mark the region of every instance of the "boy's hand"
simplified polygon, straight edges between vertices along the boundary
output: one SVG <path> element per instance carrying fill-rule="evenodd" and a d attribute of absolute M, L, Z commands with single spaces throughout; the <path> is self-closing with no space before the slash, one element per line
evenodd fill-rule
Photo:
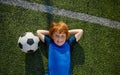
<path fill-rule="evenodd" d="M 81 38 L 83 34 L 83 30 L 81 29 L 71 29 L 73 30 L 69 30 L 70 35 L 75 35 L 76 39 L 77 42 L 80 38 Z"/>

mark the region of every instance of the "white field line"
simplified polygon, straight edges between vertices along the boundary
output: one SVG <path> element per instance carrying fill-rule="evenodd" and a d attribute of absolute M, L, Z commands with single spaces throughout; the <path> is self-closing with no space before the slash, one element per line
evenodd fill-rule
<path fill-rule="evenodd" d="M 1 3 L 9 4 L 10 5 L 19 6 L 25 8 L 39 11 L 44 12 L 51 14 L 57 15 L 64 16 L 71 18 L 72 18 L 85 21 L 98 24 L 105 26 L 111 27 L 115 28 L 120 29 L 120 22 L 111 20 L 109 19 L 104 18 L 100 17 L 98 17 L 90 15 L 83 13 L 75 12 L 63 9 L 61 9 L 54 7 L 41 4 L 33 3 L 25 1 L 19 0 L 0 0 Z"/>

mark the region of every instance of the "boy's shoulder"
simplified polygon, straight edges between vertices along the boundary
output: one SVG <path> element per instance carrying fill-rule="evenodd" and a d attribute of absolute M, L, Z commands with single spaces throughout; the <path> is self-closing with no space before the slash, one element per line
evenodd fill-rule
<path fill-rule="evenodd" d="M 53 40 L 47 35 L 45 35 L 44 40 L 45 38 L 45 43 L 47 44 L 51 44 L 49 43 Z"/>
<path fill-rule="evenodd" d="M 73 35 L 69 37 L 67 41 L 69 45 L 72 45 L 70 46 L 75 45 L 76 42 L 77 44 L 76 40 L 75 35 Z"/>

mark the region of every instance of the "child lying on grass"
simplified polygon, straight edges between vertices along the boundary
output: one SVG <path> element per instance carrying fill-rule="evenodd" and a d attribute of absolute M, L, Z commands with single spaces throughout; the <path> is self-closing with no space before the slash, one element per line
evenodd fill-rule
<path fill-rule="evenodd" d="M 68 27 L 66 23 L 62 22 L 52 22 L 49 30 L 50 31 L 46 30 L 37 30 L 37 34 L 39 38 L 40 38 L 42 42 L 47 43 L 49 51 L 48 58 L 48 65 L 49 73 L 45 74 L 48 75 L 71 75 L 70 72 L 70 47 L 72 44 L 73 43 L 79 41 L 82 36 L 83 32 L 83 30 L 81 29 L 76 29 L 68 30 Z M 70 37 L 69 39 L 69 35 L 71 35 Z M 46 36 L 47 35 L 49 36 Z"/>

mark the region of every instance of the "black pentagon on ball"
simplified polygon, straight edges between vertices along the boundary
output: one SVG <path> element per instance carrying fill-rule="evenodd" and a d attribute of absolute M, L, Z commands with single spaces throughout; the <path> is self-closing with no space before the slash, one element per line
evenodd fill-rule
<path fill-rule="evenodd" d="M 27 44 L 32 45 L 34 42 L 35 41 L 31 38 L 30 37 L 27 41 Z"/>
<path fill-rule="evenodd" d="M 22 50 L 23 47 L 21 43 L 18 43 L 19 46 Z"/>
<path fill-rule="evenodd" d="M 27 53 L 33 53 L 35 51 L 33 50 L 28 50 Z"/>

